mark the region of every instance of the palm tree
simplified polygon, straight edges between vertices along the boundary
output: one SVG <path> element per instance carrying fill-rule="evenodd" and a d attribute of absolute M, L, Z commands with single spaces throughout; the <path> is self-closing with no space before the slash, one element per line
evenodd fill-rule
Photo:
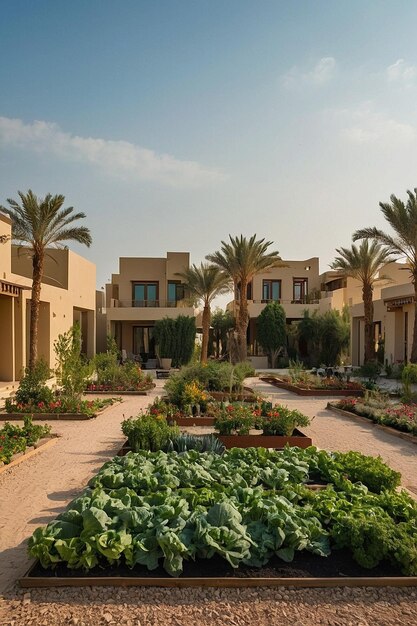
<path fill-rule="evenodd" d="M 353 244 L 350 249 L 346 248 L 340 248 L 335 250 L 339 255 L 331 265 L 332 269 L 340 271 L 345 277 L 351 277 L 360 281 L 362 285 L 362 295 L 364 306 L 365 334 L 364 357 L 364 362 L 366 363 L 375 359 L 374 335 L 373 326 L 373 315 L 374 311 L 373 300 L 373 295 L 374 285 L 377 281 L 386 280 L 387 277 L 379 275 L 380 270 L 387 264 L 394 260 L 390 255 L 390 251 L 384 246 L 375 240 L 371 241 L 365 239 L 358 247 Z"/>
<path fill-rule="evenodd" d="M 30 189 L 26 194 L 18 192 L 21 200 L 21 204 L 11 198 L 7 200 L 11 208 L 0 207 L 0 210 L 9 215 L 12 220 L 12 237 L 15 242 L 26 244 L 31 257 L 33 268 L 30 325 L 30 346 L 29 369 L 32 370 L 37 360 L 38 344 L 38 331 L 41 285 L 43 276 L 46 251 L 47 247 L 60 247 L 62 242 L 71 240 L 90 246 L 92 239 L 88 228 L 81 226 L 72 226 L 73 222 L 85 217 L 84 213 L 73 213 L 74 207 L 62 208 L 65 199 L 64 195 L 55 195 L 47 194 L 44 199 L 39 199 Z"/>
<path fill-rule="evenodd" d="M 408 264 L 411 276 L 411 281 L 414 287 L 414 323 L 412 347 L 410 361 L 417 364 L 417 188 L 414 188 L 414 192 L 407 190 L 408 198 L 406 204 L 394 195 L 390 196 L 391 203 L 379 203 L 382 213 L 394 232 L 393 236 L 375 227 L 364 228 L 356 231 L 353 236 L 354 240 L 365 238 L 373 238 L 389 248 L 390 253 L 405 258 Z"/>
<path fill-rule="evenodd" d="M 211 303 L 216 296 L 223 294 L 230 290 L 230 278 L 221 270 L 217 266 L 206 263 L 201 263 L 199 267 L 194 264 L 183 272 L 178 272 L 177 275 L 183 279 L 186 289 L 191 296 L 202 302 L 203 306 L 202 325 L 203 334 L 202 338 L 201 361 L 203 363 L 207 362 L 209 337 L 211 317 Z"/>
<path fill-rule="evenodd" d="M 272 243 L 264 239 L 256 240 L 256 234 L 248 239 L 242 235 L 234 237 L 229 235 L 230 243 L 222 241 L 221 250 L 206 256 L 207 260 L 215 264 L 231 278 L 234 284 L 235 300 L 238 295 L 239 305 L 237 321 L 238 348 L 239 360 L 244 361 L 247 355 L 247 330 L 249 321 L 247 297 L 247 287 L 254 276 L 273 267 L 279 266 L 281 259 L 277 251 L 270 252 L 266 251 Z"/>

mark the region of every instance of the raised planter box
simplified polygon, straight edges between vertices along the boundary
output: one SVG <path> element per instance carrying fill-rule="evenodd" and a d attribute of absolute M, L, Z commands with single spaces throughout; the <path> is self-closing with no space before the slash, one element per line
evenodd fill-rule
<path fill-rule="evenodd" d="M 86 420 L 93 419 L 100 415 L 113 405 L 109 405 L 98 411 L 92 416 L 82 413 L 33 413 L 29 412 L 23 413 L 0 413 L 0 421 L 23 421 L 24 416 L 30 415 L 33 421 L 69 420 Z"/>
<path fill-rule="evenodd" d="M 19 579 L 20 586 L 25 588 L 48 587 L 74 587 L 97 586 L 177 587 L 181 588 L 194 587 L 305 587 L 382 587 L 386 586 L 399 587 L 417 587 L 417 577 L 401 576 L 390 571 L 376 571 L 373 576 L 366 569 L 355 567 L 346 569 L 338 567 L 342 558 L 333 553 L 322 562 L 321 557 L 300 554 L 292 564 L 275 559 L 260 570 L 243 566 L 235 570 L 215 557 L 211 559 L 185 563 L 185 574 L 175 579 L 159 568 L 154 572 L 149 572 L 143 567 L 137 567 L 133 572 L 125 567 L 118 568 L 109 566 L 105 571 L 97 568 L 88 575 L 76 570 L 59 567 L 55 570 L 44 571 L 36 560 L 25 575 Z"/>
<path fill-rule="evenodd" d="M 8 469 L 17 465 L 38 453 L 38 452 L 42 451 L 47 447 L 56 443 L 58 439 L 58 435 L 53 434 L 49 436 L 41 439 L 32 446 L 28 446 L 25 451 L 17 453 L 13 455 L 9 463 L 5 464 L 0 462 L 0 474 Z"/>
<path fill-rule="evenodd" d="M 291 392 L 301 396 L 315 396 L 322 397 L 320 396 L 335 397 L 363 397 L 364 393 L 364 390 L 346 389 L 305 389 L 291 384 L 273 377 L 261 377 L 261 381 L 269 383 L 277 387 Z"/>
<path fill-rule="evenodd" d="M 33 421 L 67 420 L 86 420 L 94 418 L 98 413 L 94 416 L 90 416 L 86 414 L 66 413 L 58 414 L 60 413 L 0 413 L 0 421 L 23 421 L 24 416 L 30 415 Z"/>
<path fill-rule="evenodd" d="M 363 416 L 357 414 L 334 406 L 330 403 L 328 403 L 325 409 L 333 411 L 345 417 L 366 423 L 397 437 L 410 442 L 417 445 L 417 437 L 409 433 L 401 431 L 389 426 L 379 424 L 375 422 L 370 418 Z"/>
<path fill-rule="evenodd" d="M 306 448 L 312 445 L 312 439 L 303 434 L 300 430 L 295 429 L 292 436 L 277 436 L 255 435 L 251 434 L 247 435 L 220 435 L 216 433 L 216 435 L 225 446 L 228 449 L 236 447 L 237 448 L 262 447 L 266 448 L 281 449 L 288 445 L 294 447 Z"/>

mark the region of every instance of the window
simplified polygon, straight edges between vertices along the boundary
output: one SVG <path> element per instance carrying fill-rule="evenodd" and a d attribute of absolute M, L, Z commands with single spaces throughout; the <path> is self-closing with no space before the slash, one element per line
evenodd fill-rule
<path fill-rule="evenodd" d="M 262 300 L 265 302 L 271 301 L 275 301 L 279 302 L 281 298 L 281 280 L 263 280 L 262 296 Z"/>
<path fill-rule="evenodd" d="M 168 281 L 167 298 L 168 302 L 167 303 L 168 306 L 176 306 L 177 302 L 184 299 L 185 295 L 184 285 L 179 281 Z"/>
<path fill-rule="evenodd" d="M 308 289 L 308 278 L 293 278 L 293 301 L 297 303 L 305 303 L 306 301 Z"/>
<path fill-rule="evenodd" d="M 143 282 L 139 283 L 133 283 L 133 307 L 155 307 L 159 306 L 158 298 L 159 296 L 159 284 L 156 282 Z"/>
<path fill-rule="evenodd" d="M 155 358 L 155 351 L 154 326 L 133 326 L 133 354 L 140 355 L 141 359 L 146 362 L 150 358 Z"/>

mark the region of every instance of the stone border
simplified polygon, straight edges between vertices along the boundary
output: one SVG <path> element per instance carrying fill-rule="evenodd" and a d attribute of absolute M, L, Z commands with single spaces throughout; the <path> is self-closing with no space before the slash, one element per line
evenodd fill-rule
<path fill-rule="evenodd" d="M 367 418 L 334 406 L 330 403 L 328 403 L 325 410 L 333 411 L 345 417 L 353 418 L 360 422 L 368 424 L 388 433 L 389 434 L 407 441 L 413 444 L 417 445 L 417 437 L 411 434 L 404 432 L 398 430 L 389 426 L 382 425 L 375 422 L 369 418 Z"/>
<path fill-rule="evenodd" d="M 47 447 L 52 445 L 58 441 L 59 435 L 53 435 L 41 439 L 32 446 L 28 446 L 24 452 L 20 452 L 13 455 L 11 461 L 8 463 L 0 466 L 0 474 L 4 472 L 8 469 L 17 465 L 31 457 L 42 451 Z"/>

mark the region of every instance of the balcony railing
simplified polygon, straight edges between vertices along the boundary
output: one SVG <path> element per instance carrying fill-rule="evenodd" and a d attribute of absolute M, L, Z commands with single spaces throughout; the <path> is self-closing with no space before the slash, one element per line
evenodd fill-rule
<path fill-rule="evenodd" d="M 112 299 L 110 306 L 114 308 L 179 308 L 192 307 L 192 304 L 185 300 L 172 301 L 170 300 L 122 300 Z"/>
<path fill-rule="evenodd" d="M 252 300 L 248 300 L 248 303 L 261 304 L 265 304 L 273 302 L 277 302 L 277 303 L 282 305 L 289 304 L 319 304 L 319 299 L 315 299 L 307 296 L 307 297 L 301 299 L 293 300 L 286 300 L 280 299 L 276 300 L 270 299 Z"/>

